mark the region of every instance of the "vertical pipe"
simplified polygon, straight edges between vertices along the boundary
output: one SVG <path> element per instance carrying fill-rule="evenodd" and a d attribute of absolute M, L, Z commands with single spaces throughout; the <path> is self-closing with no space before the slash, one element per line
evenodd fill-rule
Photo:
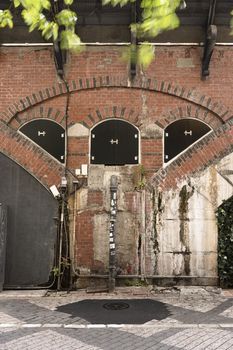
<path fill-rule="evenodd" d="M 76 223 L 77 205 L 77 187 L 78 183 L 74 183 L 74 193 L 73 212 L 73 218 L 72 216 L 73 224 L 72 233 L 70 233 L 69 251 L 70 261 L 70 287 L 72 287 L 72 278 L 74 273 L 75 275 L 74 260 L 74 250 L 76 235 Z"/>
<path fill-rule="evenodd" d="M 65 209 L 64 203 L 65 205 L 64 200 L 63 193 L 62 196 L 61 211 L 60 220 L 60 224 L 59 241 L 59 246 L 58 263 L 58 274 L 57 289 L 60 290 L 61 288 L 61 270 L 62 258 L 62 254 L 63 236 L 64 218 L 64 207 Z"/>
<path fill-rule="evenodd" d="M 145 240 L 146 222 L 145 224 L 146 216 L 146 197 L 145 190 L 142 190 L 141 195 L 141 254 L 140 258 L 141 274 L 141 279 L 144 280 L 145 278 Z"/>
<path fill-rule="evenodd" d="M 109 292 L 113 292 L 115 288 L 116 266 L 116 256 L 115 237 L 115 226 L 116 222 L 117 206 L 117 193 L 118 181 L 117 176 L 113 175 L 112 174 L 110 181 L 110 218 L 109 239 Z"/>

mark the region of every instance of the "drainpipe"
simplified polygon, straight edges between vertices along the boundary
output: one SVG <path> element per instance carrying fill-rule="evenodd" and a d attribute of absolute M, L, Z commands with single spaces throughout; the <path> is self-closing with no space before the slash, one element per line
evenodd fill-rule
<path fill-rule="evenodd" d="M 110 181 L 110 218 L 109 239 L 109 292 L 113 292 L 115 288 L 116 268 L 116 257 L 115 238 L 115 226 L 116 222 L 117 206 L 117 193 L 118 181 L 117 176 L 113 175 L 112 174 Z"/>
<path fill-rule="evenodd" d="M 60 219 L 59 238 L 59 243 L 58 262 L 58 275 L 57 286 L 57 290 L 61 290 L 61 286 L 62 262 L 62 255 L 63 245 L 64 239 L 65 229 L 64 225 L 66 224 L 64 220 L 65 214 L 65 206 L 67 187 L 67 181 L 66 177 L 63 177 L 62 179 L 60 195 L 61 195 L 61 208 Z M 66 239 L 66 244 L 68 244 L 67 241 Z"/>
<path fill-rule="evenodd" d="M 146 237 L 145 238 L 146 230 L 146 194 L 145 190 L 142 190 L 141 195 L 141 254 L 140 258 L 141 274 L 141 280 L 143 281 L 145 278 L 145 255 Z"/>

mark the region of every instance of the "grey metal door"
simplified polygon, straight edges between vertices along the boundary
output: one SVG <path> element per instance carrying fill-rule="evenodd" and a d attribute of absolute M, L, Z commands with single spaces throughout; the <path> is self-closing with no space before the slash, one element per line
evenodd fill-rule
<path fill-rule="evenodd" d="M 6 251 L 6 247 L 7 227 L 7 207 L 0 203 L 0 292 L 3 288 L 3 286 L 5 278 L 5 265 Z"/>
<path fill-rule="evenodd" d="M 7 231 L 6 259 L 5 274 L 5 281 L 4 285 L 7 287 L 26 286 L 35 286 L 48 283 L 50 273 L 53 267 L 56 242 L 56 227 L 54 217 L 57 216 L 57 202 L 49 192 L 32 176 L 12 160 L 0 153 L 0 169 L 1 173 L 0 190 L 0 201 L 7 205 L 8 210 Z"/>

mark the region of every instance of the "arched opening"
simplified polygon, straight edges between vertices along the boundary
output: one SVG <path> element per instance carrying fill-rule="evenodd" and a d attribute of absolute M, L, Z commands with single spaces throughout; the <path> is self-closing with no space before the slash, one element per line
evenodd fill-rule
<path fill-rule="evenodd" d="M 168 125 L 164 131 L 164 163 L 168 162 L 179 154 L 194 143 L 199 139 L 209 132 L 212 129 L 208 125 L 203 122 L 199 120 L 188 118 L 184 118 L 186 119 L 181 119 L 174 122 Z"/>
<path fill-rule="evenodd" d="M 117 165 L 134 164 L 138 164 L 139 160 L 139 133 L 137 128 L 131 124 L 125 121 L 121 120 L 106 120 L 93 128 L 91 132 L 91 164 Z"/>
<path fill-rule="evenodd" d="M 20 131 L 37 144 L 45 150 L 51 155 L 63 164 L 65 160 L 65 129 L 55 122 L 51 120 L 45 119 L 37 119 L 29 122 L 24 125 L 20 128 Z"/>

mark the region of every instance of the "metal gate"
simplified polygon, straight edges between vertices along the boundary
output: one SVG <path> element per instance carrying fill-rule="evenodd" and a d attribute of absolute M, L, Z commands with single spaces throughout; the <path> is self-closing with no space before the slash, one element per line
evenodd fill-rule
<path fill-rule="evenodd" d="M 57 202 L 49 192 L 32 176 L 17 164 L 1 153 L 0 154 L 0 169 L 1 173 L 0 192 L 0 202 L 4 203 L 8 208 L 6 256 L 5 265 L 5 278 L 4 287 L 33 286 L 47 283 L 54 263 L 54 257 L 56 241 L 56 227 L 54 218 L 57 214 Z"/>
<path fill-rule="evenodd" d="M 0 203 L 0 292 L 3 288 L 3 286 L 5 278 L 5 263 L 6 247 L 7 227 L 7 210 L 6 206 L 5 206 Z"/>

